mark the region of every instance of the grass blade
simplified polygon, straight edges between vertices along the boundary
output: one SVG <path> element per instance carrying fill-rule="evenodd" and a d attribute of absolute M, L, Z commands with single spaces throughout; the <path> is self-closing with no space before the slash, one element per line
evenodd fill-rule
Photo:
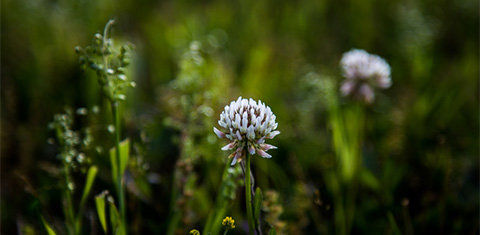
<path fill-rule="evenodd" d="M 83 208 L 87 198 L 90 193 L 92 187 L 96 177 L 98 170 L 99 169 L 95 166 L 91 166 L 88 170 L 87 172 L 87 176 L 86 181 L 83 192 L 80 204 L 80 208 Z"/>
<path fill-rule="evenodd" d="M 129 157 L 129 149 L 130 144 L 129 139 L 127 139 L 119 143 L 120 153 L 120 161 L 118 164 L 116 157 L 116 148 L 111 148 L 110 151 L 110 157 L 112 168 L 112 174 L 114 181 L 117 181 L 117 177 L 116 173 L 118 169 L 119 166 L 120 168 L 121 175 L 123 175 L 127 165 Z"/>
<path fill-rule="evenodd" d="M 48 235 L 56 235 L 55 231 L 52 228 L 44 218 L 45 217 L 41 216 L 41 219 L 46 231 Z"/>
<path fill-rule="evenodd" d="M 105 199 L 106 193 L 101 193 L 101 194 L 95 197 L 95 199 L 96 207 L 100 222 L 105 233 L 106 235 L 107 231 L 106 217 L 105 210 Z"/>

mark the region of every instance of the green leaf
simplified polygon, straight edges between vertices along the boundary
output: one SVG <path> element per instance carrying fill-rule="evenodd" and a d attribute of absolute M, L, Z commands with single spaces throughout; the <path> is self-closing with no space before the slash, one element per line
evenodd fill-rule
<path fill-rule="evenodd" d="M 105 199 L 106 193 L 103 193 L 95 197 L 95 199 L 96 207 L 100 222 L 105 233 L 107 233 L 107 228 L 105 210 Z"/>
<path fill-rule="evenodd" d="M 87 176 L 83 192 L 80 204 L 80 208 L 83 208 L 87 198 L 90 193 L 92 187 L 95 180 L 98 169 L 96 166 L 92 166 L 88 169 L 87 174 Z"/>
<path fill-rule="evenodd" d="M 261 189 L 258 187 L 257 187 L 255 192 L 254 203 L 254 215 L 255 221 L 257 224 L 258 227 L 258 222 L 260 219 L 260 214 L 262 207 L 263 196 L 262 193 Z"/>
<path fill-rule="evenodd" d="M 120 156 L 120 163 L 118 163 L 116 155 L 116 148 L 114 148 L 110 149 L 110 157 L 112 168 L 112 175 L 115 182 L 117 181 L 117 171 L 119 166 L 120 168 L 120 173 L 122 176 L 127 166 L 129 155 L 129 149 L 130 144 L 129 139 L 125 139 L 124 141 L 120 142 L 119 146 L 120 150 L 119 152 Z"/>
<path fill-rule="evenodd" d="M 271 230 L 270 228 L 268 235 L 276 235 L 276 232 L 274 228 L 272 228 Z"/>
<path fill-rule="evenodd" d="M 109 154 L 110 154 L 111 170 L 112 178 L 114 182 L 118 182 L 117 181 L 118 163 L 117 160 L 115 148 L 111 148 Z"/>
<path fill-rule="evenodd" d="M 41 219 L 46 231 L 48 234 L 49 235 L 56 235 L 56 233 L 55 232 L 44 218 L 45 217 L 41 216 Z"/>
<path fill-rule="evenodd" d="M 121 230 L 121 219 L 118 211 L 113 201 L 114 200 L 108 200 L 109 204 L 110 221 L 114 232 L 113 234 L 123 234 Z"/>
<path fill-rule="evenodd" d="M 124 172 L 128 163 L 129 156 L 130 144 L 129 139 L 126 139 L 120 143 L 120 171 L 122 176 Z"/>

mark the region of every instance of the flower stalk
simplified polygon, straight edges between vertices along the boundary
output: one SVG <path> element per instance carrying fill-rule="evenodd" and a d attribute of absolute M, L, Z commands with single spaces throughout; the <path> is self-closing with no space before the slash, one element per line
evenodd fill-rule
<path fill-rule="evenodd" d="M 231 165 L 233 166 L 238 162 L 245 163 L 245 191 L 246 207 L 249 230 L 249 234 L 253 235 L 255 230 L 260 233 L 260 230 L 256 228 L 259 223 L 255 222 L 260 218 L 255 218 L 253 212 L 253 204 L 251 166 L 251 158 L 255 153 L 264 158 L 271 158 L 272 156 L 266 152 L 271 149 L 276 149 L 275 146 L 265 143 L 266 139 L 272 139 L 281 132 L 277 130 L 278 124 L 276 121 L 276 117 L 268 106 L 260 100 L 256 101 L 252 99 L 244 99 L 240 96 L 236 101 L 232 101 L 229 105 L 225 106 L 224 110 L 221 114 L 218 123 L 222 130 L 218 130 L 215 126 L 213 130 L 218 137 L 227 139 L 230 142 L 221 149 L 225 151 L 234 150 L 228 158 L 233 158 Z M 255 211 L 259 211 L 259 209 L 255 208 Z"/>
<path fill-rule="evenodd" d="M 129 52 L 133 47 L 129 44 L 123 45 L 118 50 L 113 45 L 112 41 L 109 37 L 110 30 L 115 21 L 110 19 L 103 30 L 103 35 L 97 33 L 94 37 L 93 44 L 84 48 L 78 47 L 74 50 L 80 55 L 79 59 L 82 65 L 91 69 L 97 73 L 99 85 L 101 86 L 102 95 L 106 98 L 111 109 L 111 119 L 113 123 L 113 127 L 108 130 L 114 134 L 113 138 L 114 146 L 110 151 L 112 171 L 112 179 L 118 199 L 119 215 L 114 217 L 118 218 L 118 221 L 112 222 L 112 226 L 117 230 L 119 234 L 127 234 L 126 206 L 125 197 L 125 188 L 123 180 L 123 174 L 126 168 L 129 156 L 128 157 L 129 141 L 121 141 L 121 117 L 120 108 L 121 102 L 126 99 L 126 90 L 127 88 L 136 86 L 135 82 L 129 80 L 125 74 L 127 66 L 130 64 Z"/>
<path fill-rule="evenodd" d="M 249 229 L 249 234 L 254 234 L 255 226 L 255 222 L 253 216 L 252 205 L 253 207 L 252 200 L 251 183 L 251 179 L 250 175 L 251 175 L 250 163 L 251 157 L 247 151 L 246 155 L 245 178 L 245 186 L 246 206 L 247 214 Z"/>
<path fill-rule="evenodd" d="M 121 224 L 122 230 L 126 233 L 126 219 L 125 196 L 125 191 L 123 185 L 123 172 L 121 171 L 121 167 L 117 167 L 116 187 L 118 195 L 120 207 L 120 214 L 122 222 Z M 121 163 L 120 154 L 120 125 L 119 102 L 112 102 L 111 106 L 112 108 L 112 114 L 114 118 L 115 128 L 115 137 L 116 159 L 117 163 Z"/>

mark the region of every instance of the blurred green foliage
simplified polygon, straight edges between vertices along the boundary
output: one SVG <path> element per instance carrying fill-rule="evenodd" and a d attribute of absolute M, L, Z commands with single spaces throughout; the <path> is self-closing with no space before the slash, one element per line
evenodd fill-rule
<path fill-rule="evenodd" d="M 130 231 L 136 234 L 165 232 L 177 205 L 172 194 L 179 159 L 190 158 L 188 204 L 182 208 L 182 219 L 175 230 L 182 235 L 195 228 L 202 230 L 209 217 L 225 218 L 210 210 L 219 207 L 236 220 L 237 228 L 229 234 L 244 234 L 246 222 L 241 186 L 231 204 L 217 201 L 220 192 L 227 154 L 218 150 L 223 145 L 211 131 L 223 106 L 240 95 L 265 101 L 276 115 L 281 133 L 273 142 L 279 149 L 272 151 L 272 160 L 253 158 L 253 169 L 257 185 L 275 197 L 275 204 L 281 205 L 281 214 L 268 215 L 268 221 L 288 234 L 336 233 L 333 209 L 335 197 L 326 186 L 334 183 L 327 173 L 337 165 L 327 110 L 342 78 L 338 66 L 342 53 L 353 48 L 361 48 L 385 58 L 392 67 L 393 87 L 376 94 L 376 103 L 365 110 L 365 134 L 361 151 L 363 167 L 369 171 L 360 175 L 351 232 L 356 233 L 389 234 L 400 232 L 407 234 L 419 233 L 472 234 L 479 230 L 478 209 L 478 128 L 479 26 L 478 1 L 380 0 L 219 1 L 87 0 L 3 0 L 1 17 L 2 135 L 1 155 L 2 169 L 1 212 L 2 234 L 33 233 L 43 227 L 40 212 L 55 230 L 61 227 L 62 209 L 58 170 L 57 148 L 46 141 L 54 134 L 47 127 L 55 113 L 63 112 L 65 106 L 90 108 L 103 103 L 94 72 L 82 70 L 74 49 L 78 45 L 87 45 L 95 33 L 100 32 L 111 17 L 117 19 L 112 34 L 119 45 L 127 41 L 135 44 L 129 76 L 138 86 L 130 92 L 123 108 L 125 132 L 134 145 L 127 177 L 127 203 Z M 102 230 L 93 199 L 86 204 L 85 232 Z M 105 189 L 114 191 L 109 182 L 110 173 L 100 170 L 91 193 L 97 195 Z M 105 147 L 113 145 L 103 124 L 110 121 L 99 119 L 103 132 L 94 137 Z M 90 157 L 101 169 L 108 169 L 108 150 Z M 192 54 L 192 43 L 196 48 L 198 55 Z"/>

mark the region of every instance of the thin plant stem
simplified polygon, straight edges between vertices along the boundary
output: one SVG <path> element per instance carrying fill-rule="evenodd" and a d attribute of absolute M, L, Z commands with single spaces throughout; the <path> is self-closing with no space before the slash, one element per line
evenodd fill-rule
<path fill-rule="evenodd" d="M 249 234 L 252 235 L 254 234 L 255 226 L 254 219 L 253 221 L 252 202 L 251 186 L 250 169 L 250 158 L 251 158 L 247 150 L 246 153 L 246 163 L 245 180 L 246 206 L 247 214 L 249 229 Z"/>
<path fill-rule="evenodd" d="M 227 235 L 229 229 L 227 228 L 226 228 L 223 234 L 223 235 Z"/>
<path fill-rule="evenodd" d="M 70 175 L 69 166 L 65 162 L 64 166 L 66 183 L 66 188 L 65 195 L 67 203 L 66 216 L 67 217 L 69 234 L 75 234 L 75 220 L 74 209 L 72 200 L 71 191 L 69 187 L 69 183 L 71 182 Z"/>
<path fill-rule="evenodd" d="M 119 102 L 115 101 L 110 100 L 110 101 L 115 128 L 115 141 L 117 168 L 117 172 L 115 172 L 117 176 L 116 188 L 117 190 L 120 207 L 120 215 L 122 223 L 121 224 L 121 231 L 125 234 L 127 233 L 126 228 L 126 221 L 125 194 L 123 184 L 123 172 L 121 172 L 120 161 L 120 134 L 121 132 L 120 127 L 120 123 Z M 103 38 L 103 49 L 106 50 L 107 47 L 108 33 L 111 27 L 115 21 L 113 20 L 109 20 L 104 29 Z M 109 68 L 108 58 L 105 51 L 103 53 L 103 57 L 104 69 L 106 75 Z"/>
<path fill-rule="evenodd" d="M 123 180 L 123 172 L 121 172 L 120 161 L 120 121 L 119 106 L 118 102 L 113 102 L 112 105 L 112 110 L 114 119 L 115 127 L 115 141 L 117 168 L 117 180 L 116 184 L 119 201 L 120 207 L 120 212 L 122 223 L 122 229 L 126 234 L 126 213 L 124 193 Z"/>

